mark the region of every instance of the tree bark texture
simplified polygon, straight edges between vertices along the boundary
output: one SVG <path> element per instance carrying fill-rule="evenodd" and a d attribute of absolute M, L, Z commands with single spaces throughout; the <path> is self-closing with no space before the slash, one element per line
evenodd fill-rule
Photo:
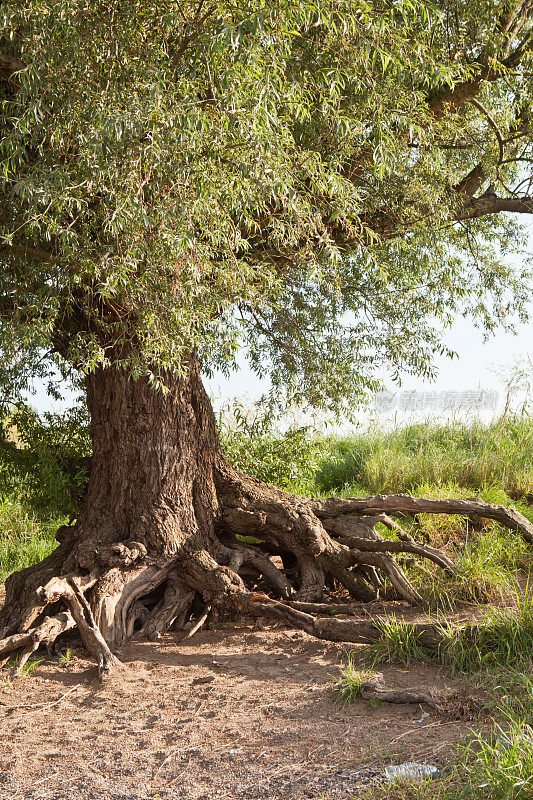
<path fill-rule="evenodd" d="M 282 619 L 323 639 L 363 642 L 373 641 L 380 632 L 368 622 L 317 618 L 325 610 L 347 614 L 352 603 L 324 604 L 331 590 L 345 589 L 351 601 L 370 601 L 381 594 L 385 576 L 398 597 L 416 604 L 421 599 L 397 561 L 399 553 L 429 559 L 451 574 L 455 565 L 445 553 L 414 540 L 387 513 L 448 513 L 473 514 L 493 518 L 533 542 L 533 526 L 516 511 L 475 501 L 431 501 L 406 496 L 313 500 L 288 494 L 236 471 L 221 452 L 211 404 L 201 382 L 198 360 L 191 357 L 180 376 L 163 375 L 164 391 L 152 387 L 146 378 L 135 380 L 117 368 L 101 369 L 87 376 L 87 400 L 91 418 L 93 453 L 90 480 L 78 521 L 57 531 L 58 547 L 48 558 L 7 578 L 5 603 L 0 613 L 0 655 L 19 650 L 24 661 L 36 649 L 75 627 L 103 673 L 120 665 L 112 651 L 133 634 L 155 639 L 171 628 L 192 636 L 210 616 L 230 611 Z M 379 521 L 389 528 L 394 538 L 383 538 L 375 529 Z M 439 636 L 424 629 L 424 638 Z"/>

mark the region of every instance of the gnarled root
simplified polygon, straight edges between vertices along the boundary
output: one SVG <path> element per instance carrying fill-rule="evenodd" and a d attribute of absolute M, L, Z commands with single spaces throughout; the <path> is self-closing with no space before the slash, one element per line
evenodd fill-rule
<path fill-rule="evenodd" d="M 421 599 L 397 561 L 397 555 L 406 554 L 431 561 L 450 574 L 455 566 L 446 553 L 414 540 L 388 513 L 445 513 L 472 514 L 497 520 L 533 543 L 533 526 L 515 510 L 473 501 L 451 500 L 435 501 L 401 495 L 354 499 L 309 500 L 289 495 L 227 469 L 218 472 L 215 483 L 219 506 L 218 526 L 203 538 L 201 532 L 185 540 L 182 548 L 171 553 L 151 552 L 150 541 L 109 542 L 94 551 L 93 568 L 89 570 L 90 548 L 84 539 L 78 550 L 65 539 L 55 553 L 40 564 L 11 577 L 8 606 L 0 614 L 4 625 L 0 642 L 0 657 L 19 650 L 19 671 L 38 646 L 51 644 L 61 635 L 76 627 L 88 651 L 97 661 L 101 676 L 121 665 L 112 650 L 134 635 L 156 640 L 171 628 L 192 636 L 205 625 L 210 615 L 234 611 L 281 620 L 321 639 L 366 644 L 379 640 L 382 631 L 368 619 L 350 620 L 316 616 L 322 613 L 356 616 L 361 610 L 357 603 L 378 598 L 386 578 L 400 598 L 414 604 Z M 429 647 L 439 647 L 444 637 L 438 625 L 417 625 L 415 634 Z M 389 529 L 395 538 L 383 538 L 375 528 L 379 522 Z M 23 602 L 15 607 L 16 590 L 24 581 Z M 333 603 L 323 602 L 327 593 L 333 593 Z M 61 564 L 70 571 L 52 574 Z M 348 598 L 338 601 L 339 589 Z"/>
<path fill-rule="evenodd" d="M 392 689 L 385 686 L 383 682 L 383 675 L 378 673 L 370 679 L 364 682 L 361 688 L 361 697 L 365 700 L 376 700 L 396 704 L 425 704 L 434 709 L 439 710 L 443 707 L 448 694 L 420 690 L 417 688 L 412 688 Z"/>
<path fill-rule="evenodd" d="M 453 572 L 454 564 L 445 553 L 416 541 L 384 513 L 371 507 L 369 511 L 340 500 L 342 511 L 331 501 L 309 501 L 303 498 L 288 496 L 279 491 L 249 479 L 237 480 L 233 477 L 221 480 L 221 495 L 223 511 L 222 526 L 226 536 L 224 542 L 230 548 L 242 550 L 243 546 L 237 537 L 257 540 L 249 552 L 256 551 L 256 561 L 253 565 L 278 597 L 284 599 L 292 598 L 305 602 L 321 602 L 327 584 L 346 589 L 353 600 L 369 601 L 378 597 L 382 583 L 380 575 L 386 576 L 400 597 L 412 603 L 420 602 L 421 598 L 395 559 L 398 554 L 409 554 L 428 559 L 448 572 Z M 274 555 L 294 565 L 293 570 L 264 568 L 266 555 L 271 566 Z M 396 539 L 385 539 L 376 530 L 377 523 L 382 523 L 396 535 Z M 240 567 L 244 562 L 233 557 L 228 564 Z M 257 557 L 262 554 L 262 564 Z"/>

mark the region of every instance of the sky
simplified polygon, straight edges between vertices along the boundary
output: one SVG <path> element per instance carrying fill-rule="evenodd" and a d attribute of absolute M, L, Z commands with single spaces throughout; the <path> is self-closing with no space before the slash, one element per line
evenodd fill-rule
<path fill-rule="evenodd" d="M 496 391 L 498 395 L 497 411 L 502 410 L 505 404 L 507 386 L 515 369 L 527 363 L 528 357 L 533 358 L 533 301 L 530 306 L 531 323 L 518 326 L 515 334 L 498 330 L 485 341 L 482 331 L 476 328 L 470 320 L 461 317 L 457 318 L 453 327 L 443 332 L 443 340 L 449 348 L 457 352 L 457 358 L 451 360 L 442 356 L 436 359 L 437 377 L 431 382 L 404 373 L 401 386 L 397 386 L 383 374 L 384 385 L 393 393 L 414 390 L 418 392 L 463 392 L 475 390 Z M 227 378 L 219 374 L 206 382 L 215 406 L 220 406 L 234 398 L 239 398 L 251 402 L 259 397 L 267 386 L 247 366 L 243 358 L 240 370 Z"/>

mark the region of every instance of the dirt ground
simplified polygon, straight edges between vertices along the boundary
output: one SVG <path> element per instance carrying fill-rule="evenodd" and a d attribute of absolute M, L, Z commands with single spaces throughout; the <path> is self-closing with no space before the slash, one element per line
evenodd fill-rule
<path fill-rule="evenodd" d="M 94 666 L 78 648 L 66 667 L 51 659 L 43 661 L 32 675 L 14 679 L 4 670 L 0 675 L 0 799 L 5 800 L 117 800 L 242 798 L 251 800 L 317 798 L 352 798 L 364 784 L 382 775 L 383 765 L 410 760 L 445 765 L 454 743 L 466 733 L 473 723 L 449 720 L 426 706 L 359 703 L 348 706 L 336 702 L 330 687 L 353 646 L 319 641 L 302 632 L 271 625 L 260 631 L 245 623 L 232 627 L 201 632 L 183 643 L 171 634 L 158 643 L 129 643 L 119 655 L 128 667 L 123 676 L 101 685 Z M 429 666 L 412 669 L 387 668 L 382 671 L 389 687 L 461 688 L 460 678 L 454 682 Z"/>

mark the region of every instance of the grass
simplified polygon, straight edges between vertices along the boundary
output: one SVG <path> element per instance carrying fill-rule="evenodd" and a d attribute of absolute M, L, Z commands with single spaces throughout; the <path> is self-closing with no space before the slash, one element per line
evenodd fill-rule
<path fill-rule="evenodd" d="M 42 559 L 50 553 L 57 545 L 54 535 L 55 531 L 62 520 L 52 519 L 43 521 L 30 511 L 24 508 L 20 500 L 16 497 L 4 499 L 0 504 L 0 581 L 4 581 L 6 577 L 14 571 L 19 570 Z"/>
<path fill-rule="evenodd" d="M 316 478 L 317 485 L 324 491 L 341 491 L 348 486 L 363 487 L 371 494 L 382 493 L 414 492 L 424 484 L 440 486 L 450 483 L 473 490 L 481 490 L 488 486 L 499 486 L 518 496 L 533 493 L 533 419 L 527 414 L 499 418 L 489 425 L 478 422 L 470 423 L 455 421 L 446 424 L 418 423 L 390 430 L 375 428 L 362 434 L 331 441 L 331 456 L 321 462 Z"/>
<path fill-rule="evenodd" d="M 469 768 L 470 797 L 491 800 L 530 800 L 533 795 L 533 731 L 525 721 L 514 717 L 507 717 L 505 728 L 497 724 L 492 738 L 488 740 L 478 735 L 474 736 L 463 751 L 463 757 Z M 463 788 L 463 797 L 468 797 Z"/>
<path fill-rule="evenodd" d="M 533 796 L 533 732 L 530 726 L 521 718 L 507 717 L 505 726 L 496 725 L 490 736 L 472 735 L 465 744 L 458 747 L 456 763 L 441 778 L 421 781 L 396 781 L 388 786 L 367 790 L 358 795 L 359 800 L 530 800 Z"/>
<path fill-rule="evenodd" d="M 339 678 L 334 682 L 333 689 L 335 695 L 337 699 L 344 703 L 349 703 L 361 699 L 364 684 L 373 677 L 373 672 L 369 670 L 362 670 L 356 665 L 351 657 L 348 658 L 348 663 L 341 671 Z"/>
<path fill-rule="evenodd" d="M 478 635 L 473 639 L 462 634 L 450 625 L 446 627 L 448 640 L 439 655 L 442 663 L 449 666 L 455 673 L 472 673 L 481 670 L 499 668 L 515 668 L 522 665 L 525 670 L 530 663 L 533 653 L 533 602 L 530 594 L 523 598 L 519 598 L 514 609 L 489 608 L 485 622 L 480 626 Z"/>
<path fill-rule="evenodd" d="M 441 630 L 444 643 L 437 649 L 424 645 L 413 626 L 394 616 L 373 621 L 381 634 L 380 639 L 375 643 L 366 647 L 363 652 L 365 660 L 369 665 L 398 663 L 407 666 L 415 662 L 435 663 L 449 668 L 452 673 L 472 673 L 495 668 L 516 668 L 520 666 L 527 668 L 533 655 L 533 598 L 528 592 L 524 598 L 517 595 L 515 608 L 489 608 L 483 621 L 479 621 L 479 630 L 474 634 L 467 630 L 460 630 L 443 620 Z"/>
<path fill-rule="evenodd" d="M 423 519 L 415 526 L 410 526 L 411 532 L 417 539 L 425 540 L 449 553 L 456 565 L 454 575 L 447 574 L 432 564 L 417 562 L 408 572 L 410 578 L 431 608 L 449 611 L 459 603 L 485 603 L 508 604 L 512 602 L 517 590 L 517 582 L 520 577 L 526 581 L 533 563 L 533 550 L 521 538 L 493 522 L 487 522 L 477 528 L 464 519 L 447 516 L 435 515 L 428 523 Z M 453 487 L 447 487 L 444 492 L 426 492 L 427 496 L 435 495 L 460 496 L 459 492 L 454 493 Z"/>
<path fill-rule="evenodd" d="M 419 637 L 412 625 L 408 624 L 394 616 L 377 619 L 372 621 L 380 633 L 380 639 L 375 643 L 366 647 L 363 652 L 364 661 L 372 667 L 376 665 L 397 664 L 408 666 L 415 662 L 428 662 L 439 656 L 436 652 L 430 651 L 421 644 Z"/>
<path fill-rule="evenodd" d="M 32 657 L 22 667 L 17 677 L 26 677 L 32 675 L 44 660 L 43 658 L 38 658 Z M 19 659 L 18 657 L 12 657 L 4 664 L 3 669 L 7 669 L 13 673 L 17 670 Z"/>
<path fill-rule="evenodd" d="M 67 666 L 71 662 L 73 655 L 71 648 L 67 647 L 65 651 L 60 655 L 58 662 L 61 666 Z"/>

